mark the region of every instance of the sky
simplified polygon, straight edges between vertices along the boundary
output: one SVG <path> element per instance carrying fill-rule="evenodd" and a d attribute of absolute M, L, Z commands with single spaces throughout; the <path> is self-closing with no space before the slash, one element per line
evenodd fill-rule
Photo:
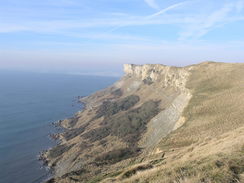
<path fill-rule="evenodd" d="M 244 62 L 244 0 L 128 0 L 43 0 L 39 1 L 29 0 L 0 0 L 0 69 L 37 71 L 38 72 L 52 72 L 74 74 L 117 75 L 122 74 L 122 64 L 127 63 L 140 64 L 155 63 L 178 66 L 182 66 L 207 61 L 232 62 Z"/>

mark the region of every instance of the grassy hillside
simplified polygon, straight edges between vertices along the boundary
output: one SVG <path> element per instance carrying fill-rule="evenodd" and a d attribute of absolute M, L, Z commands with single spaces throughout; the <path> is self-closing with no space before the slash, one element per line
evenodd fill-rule
<path fill-rule="evenodd" d="M 243 182 L 244 164 L 244 64 L 203 63 L 203 64 L 195 66 L 189 79 L 187 86 L 192 92 L 192 97 L 188 105 L 185 109 L 183 115 L 186 119 L 186 123 L 180 128 L 169 135 L 162 140 L 152 155 L 147 158 L 146 162 L 150 164 L 150 159 L 157 158 L 163 153 L 165 158 L 162 164 L 146 171 L 141 171 L 135 175 L 120 182 L 190 182 L 209 182 L 218 183 Z"/>
<path fill-rule="evenodd" d="M 156 65 L 138 66 L 143 71 L 138 75 L 127 75 L 112 87 L 92 95 L 85 99 L 88 104 L 87 108 L 72 119 L 63 121 L 63 126 L 68 127 L 67 132 L 61 134 L 62 144 L 51 150 L 46 154 L 50 166 L 54 166 L 55 178 L 51 182 L 69 183 L 74 182 L 102 182 L 106 183 L 113 182 L 132 183 L 136 182 L 147 183 L 187 183 L 199 182 L 206 183 L 233 183 L 244 182 L 244 64 L 234 64 L 208 62 L 183 68 L 178 68 Z"/>

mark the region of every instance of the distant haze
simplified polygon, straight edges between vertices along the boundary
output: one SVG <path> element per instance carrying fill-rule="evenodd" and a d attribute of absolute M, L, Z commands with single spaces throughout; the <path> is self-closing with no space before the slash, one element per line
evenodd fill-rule
<path fill-rule="evenodd" d="M 17 70 L 26 70 L 40 72 L 52 72 L 73 74 L 122 75 L 122 63 L 129 63 L 142 64 L 149 63 L 158 63 L 169 65 L 183 66 L 204 61 L 237 62 L 244 62 L 244 0 L 180 0 L 93 0 L 45 0 L 41 1 L 25 0 L 0 1 L 0 69 Z"/>

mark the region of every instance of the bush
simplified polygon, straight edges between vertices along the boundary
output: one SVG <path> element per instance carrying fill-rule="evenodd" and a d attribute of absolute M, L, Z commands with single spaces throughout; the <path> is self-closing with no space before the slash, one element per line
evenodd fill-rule
<path fill-rule="evenodd" d="M 84 125 L 79 128 L 72 129 L 62 134 L 64 135 L 62 135 L 67 141 L 72 139 L 79 135 L 85 131 L 86 127 L 88 124 Z"/>
<path fill-rule="evenodd" d="M 117 118 L 112 118 L 107 122 L 111 127 L 112 135 L 119 136 L 117 137 L 123 138 L 123 140 L 129 143 L 134 143 L 139 140 L 139 139 L 141 135 L 146 129 L 147 122 L 151 120 L 159 111 L 158 104 L 160 102 L 151 101 L 149 101 L 145 103 L 140 107 L 136 109 L 128 111 L 126 114 L 122 114 L 116 117 Z"/>
<path fill-rule="evenodd" d="M 119 112 L 120 111 L 125 111 L 129 109 L 135 105 L 140 99 L 139 97 L 135 95 L 131 95 L 131 96 L 126 97 L 120 100 L 114 102 L 108 101 L 103 102 L 103 103 L 99 108 L 94 119 L 95 119 L 99 118 L 103 116 L 105 117 L 109 117 Z"/>
<path fill-rule="evenodd" d="M 142 106 L 137 108 L 118 115 L 116 116 L 112 116 L 109 118 L 105 118 L 103 122 L 102 121 L 103 126 L 92 130 L 82 135 L 85 139 L 89 139 L 91 141 L 89 142 L 94 142 L 98 140 L 100 140 L 110 135 L 116 136 L 119 137 L 130 145 L 136 143 L 139 139 L 142 133 L 146 130 L 146 126 L 148 122 L 149 121 L 156 115 L 158 114 L 159 110 L 158 106 L 159 102 L 157 101 L 147 101 L 149 102 L 145 102 Z M 126 108 L 127 105 L 122 105 Z"/>
<path fill-rule="evenodd" d="M 127 159 L 140 152 L 140 149 L 138 148 L 121 148 L 123 149 L 118 149 L 110 151 L 99 156 L 95 159 L 97 165 L 110 164 L 116 163 L 122 160 Z"/>
<path fill-rule="evenodd" d="M 125 172 L 122 177 L 124 178 L 128 178 L 132 176 L 138 172 L 138 171 L 142 171 L 153 168 L 153 165 L 149 164 L 145 164 L 147 165 L 141 165 L 134 168 Z"/>
<path fill-rule="evenodd" d="M 123 95 L 123 93 L 121 89 L 117 89 L 113 91 L 110 93 L 116 97 L 119 97 Z"/>
<path fill-rule="evenodd" d="M 71 149 L 74 145 L 66 146 L 68 145 L 59 145 L 53 148 L 49 151 L 49 157 L 52 158 L 56 158 L 60 156 L 65 152 Z"/>
<path fill-rule="evenodd" d="M 91 130 L 81 136 L 85 138 L 85 139 L 89 139 L 91 141 L 89 142 L 94 142 L 98 140 L 100 140 L 108 136 L 111 132 L 110 128 L 108 127 L 102 127 L 98 128 Z"/>
<path fill-rule="evenodd" d="M 147 85 L 151 85 L 153 82 L 151 78 L 149 77 L 145 79 L 144 78 L 143 83 Z"/>

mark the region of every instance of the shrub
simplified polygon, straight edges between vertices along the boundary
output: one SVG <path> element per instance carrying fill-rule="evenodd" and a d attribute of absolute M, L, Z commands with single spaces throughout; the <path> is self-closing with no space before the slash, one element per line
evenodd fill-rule
<path fill-rule="evenodd" d="M 132 169 L 127 171 L 124 173 L 123 174 L 122 178 L 128 178 L 132 176 L 138 172 L 138 171 L 142 171 L 153 168 L 153 165 L 149 164 L 145 164 L 147 165 L 141 165 L 136 167 Z"/>
<path fill-rule="evenodd" d="M 153 101 L 149 101 L 145 103 L 140 107 L 136 109 L 128 111 L 126 114 L 122 114 L 116 117 L 117 118 L 112 118 L 107 122 L 111 127 L 112 135 L 118 136 L 124 140 L 129 143 L 134 143 L 138 140 L 139 140 L 140 136 L 146 129 L 147 122 L 155 116 L 159 112 L 158 103 L 160 102 Z"/>
<path fill-rule="evenodd" d="M 53 148 L 49 151 L 49 157 L 52 158 L 56 158 L 60 156 L 65 152 L 71 149 L 74 145 L 66 146 L 68 145 L 59 145 Z"/>
<path fill-rule="evenodd" d="M 116 136 L 119 137 L 130 145 L 131 144 L 135 144 L 139 139 L 141 135 L 146 129 L 147 122 L 153 118 L 159 111 L 158 104 L 160 103 L 157 101 L 147 101 L 149 102 L 145 102 L 142 106 L 137 108 L 118 115 L 116 116 L 112 116 L 109 118 L 105 118 L 103 122 L 103 126 L 92 130 L 82 135 L 85 139 L 89 139 L 91 141 L 89 142 L 94 142 L 98 140 L 100 140 L 110 135 Z"/>
<path fill-rule="evenodd" d="M 143 83 L 147 85 L 151 85 L 153 82 L 151 78 L 149 77 L 147 77 L 147 78 L 143 80 Z"/>
<path fill-rule="evenodd" d="M 102 127 L 94 129 L 93 129 L 82 135 L 82 137 L 86 138 L 84 139 L 88 139 L 91 141 L 89 142 L 94 142 L 98 140 L 100 140 L 108 136 L 111 132 L 110 128 L 108 127 Z"/>
<path fill-rule="evenodd" d="M 110 151 L 99 156 L 95 159 L 97 165 L 110 164 L 116 163 L 122 160 L 127 159 L 138 153 L 139 153 L 140 149 L 138 148 L 121 148 L 123 149 L 118 149 Z"/>
<path fill-rule="evenodd" d="M 123 95 L 123 93 L 121 89 L 117 89 L 113 91 L 110 93 L 116 97 L 119 97 Z"/>
<path fill-rule="evenodd" d="M 135 105 L 140 99 L 139 97 L 135 95 L 131 95 L 131 96 L 126 97 L 120 100 L 114 102 L 108 101 L 104 101 L 102 105 L 99 108 L 96 113 L 95 119 L 102 117 L 102 116 L 107 117 L 111 116 L 119 112 L 120 111 L 125 111 L 129 109 Z"/>
<path fill-rule="evenodd" d="M 67 141 L 72 139 L 84 132 L 88 124 L 87 124 L 85 125 L 84 125 L 79 128 L 72 129 L 68 131 L 67 131 L 62 135 Z"/>

